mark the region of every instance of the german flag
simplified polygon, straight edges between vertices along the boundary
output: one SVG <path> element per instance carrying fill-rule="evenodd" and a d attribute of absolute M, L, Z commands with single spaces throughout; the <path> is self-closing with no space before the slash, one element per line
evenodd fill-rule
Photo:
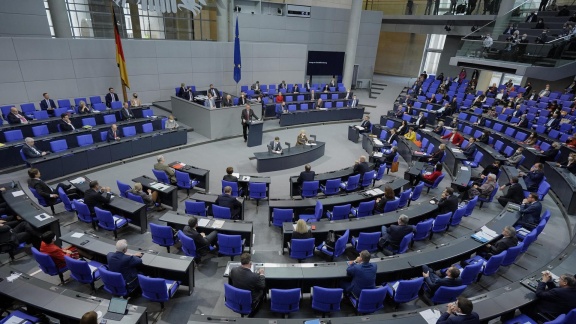
<path fill-rule="evenodd" d="M 130 88 L 127 70 L 126 68 L 126 64 L 123 51 L 121 39 L 116 18 L 114 10 L 112 8 L 114 24 L 114 29 L 116 48 L 116 61 L 119 68 L 121 80 L 126 87 Z"/>

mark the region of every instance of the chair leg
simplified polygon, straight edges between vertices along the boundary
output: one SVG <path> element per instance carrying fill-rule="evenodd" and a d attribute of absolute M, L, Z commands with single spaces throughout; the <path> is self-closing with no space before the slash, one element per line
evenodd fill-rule
<path fill-rule="evenodd" d="M 484 201 L 480 201 L 479 208 L 480 210 L 482 208 L 483 204 Z"/>
<path fill-rule="evenodd" d="M 161 308 L 162 311 L 164 308 L 164 302 L 160 302 Z"/>
<path fill-rule="evenodd" d="M 113 231 L 114 237 L 114 239 L 117 240 L 117 230 L 115 230 Z"/>
<path fill-rule="evenodd" d="M 52 211 L 52 215 L 55 215 L 55 212 L 54 205 L 50 205 L 51 211 Z"/>
<path fill-rule="evenodd" d="M 165 247 L 167 248 L 167 253 L 170 253 L 170 246 Z"/>
<path fill-rule="evenodd" d="M 64 274 L 60 273 L 58 275 L 60 279 L 62 284 L 64 284 L 64 280 L 63 275 Z"/>
<path fill-rule="evenodd" d="M 431 188 L 432 187 L 427 187 L 427 193 L 429 193 L 429 192 Z"/>

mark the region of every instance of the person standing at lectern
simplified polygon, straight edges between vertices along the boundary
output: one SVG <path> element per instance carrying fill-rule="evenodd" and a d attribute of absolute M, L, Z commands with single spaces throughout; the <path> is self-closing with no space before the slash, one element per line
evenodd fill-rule
<path fill-rule="evenodd" d="M 269 145 L 272 151 L 272 153 L 278 154 L 282 154 L 282 148 L 279 139 L 279 137 L 275 137 L 274 141 L 271 141 Z"/>
<path fill-rule="evenodd" d="M 252 118 L 259 120 L 259 119 L 251 109 L 250 105 L 246 104 L 245 109 L 242 110 L 241 117 L 243 132 L 244 142 L 247 142 L 247 137 L 249 125 Z"/>

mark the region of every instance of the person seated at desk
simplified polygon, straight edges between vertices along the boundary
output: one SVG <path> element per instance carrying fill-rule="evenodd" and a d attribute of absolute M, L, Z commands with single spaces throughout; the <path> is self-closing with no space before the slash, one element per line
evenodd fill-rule
<path fill-rule="evenodd" d="M 447 139 L 453 144 L 459 146 L 461 145 L 464 139 L 457 129 L 453 129 L 451 133 L 448 134 L 441 137 L 443 139 Z"/>
<path fill-rule="evenodd" d="M 416 132 L 415 132 L 413 127 L 410 127 L 408 131 L 404 136 L 404 138 L 412 142 L 415 142 L 416 140 Z"/>
<path fill-rule="evenodd" d="M 256 81 L 253 85 L 252 83 L 251 90 L 254 90 L 255 95 L 256 94 L 260 94 L 261 90 L 260 89 L 260 85 L 259 81 Z"/>
<path fill-rule="evenodd" d="M 490 132 L 487 130 L 486 130 L 479 136 L 481 137 L 476 138 L 476 142 L 482 143 L 484 144 L 488 144 L 489 142 L 489 138 Z"/>
<path fill-rule="evenodd" d="M 297 135 L 296 146 L 308 144 L 308 138 L 307 138 L 305 130 L 301 130 L 298 136 Z"/>
<path fill-rule="evenodd" d="M 277 154 L 281 154 L 283 153 L 281 143 L 280 145 L 279 137 L 275 137 L 275 139 L 269 143 L 269 146 L 272 152 L 273 153 Z"/>
<path fill-rule="evenodd" d="M 392 128 L 391 130 L 390 128 L 390 135 L 387 140 L 383 141 L 383 142 L 385 145 L 388 144 L 387 146 L 393 145 L 394 141 L 397 141 L 398 137 L 397 131 L 396 128 Z"/>
<path fill-rule="evenodd" d="M 370 117 L 366 115 L 360 125 L 363 129 L 359 130 L 359 133 L 369 133 L 372 125 L 370 121 Z"/>
<path fill-rule="evenodd" d="M 359 160 L 355 161 L 355 164 L 353 168 L 353 174 L 356 175 L 360 173 L 361 177 L 365 174 L 363 173 L 370 171 L 370 166 L 368 162 L 366 160 L 366 156 L 363 155 L 359 157 Z"/>
<path fill-rule="evenodd" d="M 77 108 L 78 114 L 88 114 L 92 112 L 91 108 L 88 107 L 84 101 L 80 101 L 79 104 L 79 106 Z"/>
<path fill-rule="evenodd" d="M 288 108 L 285 101 L 282 101 L 280 104 L 279 114 L 278 112 L 277 114 L 277 118 L 280 118 L 280 114 L 284 114 L 289 112 Z"/>
<path fill-rule="evenodd" d="M 89 189 L 84 192 L 84 201 L 93 216 L 95 214 L 94 207 L 103 208 L 103 205 L 109 203 L 112 195 L 110 187 L 101 187 L 98 182 L 98 181 L 94 180 L 89 182 Z"/>
<path fill-rule="evenodd" d="M 215 97 L 210 93 L 207 94 L 207 98 L 204 102 L 204 106 L 209 108 L 212 109 L 216 108 Z"/>
<path fill-rule="evenodd" d="M 133 107 L 137 107 L 142 106 L 141 100 L 139 98 L 138 100 L 138 95 L 137 93 L 133 93 L 132 97 L 130 101 L 131 106 Z"/>
<path fill-rule="evenodd" d="M 472 199 L 477 196 L 487 199 L 494 190 L 497 184 L 496 181 L 496 176 L 493 174 L 488 174 L 487 178 L 484 184 L 475 183 L 470 187 L 466 190 L 465 190 L 461 196 L 461 201 L 466 201 Z"/>
<path fill-rule="evenodd" d="M 315 109 L 319 109 L 324 108 L 324 103 L 322 98 L 318 98 L 318 99 L 315 105 Z"/>
<path fill-rule="evenodd" d="M 396 116 L 396 117 L 401 119 L 404 115 L 407 115 L 412 116 L 414 111 L 413 105 L 412 103 L 408 103 L 404 111 L 401 110 L 403 109 L 398 109 Z"/>
<path fill-rule="evenodd" d="M 477 140 L 473 137 L 469 137 L 469 142 L 467 146 L 462 148 L 463 153 L 468 159 L 472 158 L 477 149 L 477 146 L 475 142 Z"/>
<path fill-rule="evenodd" d="M 439 119 L 445 116 L 448 116 L 452 114 L 451 112 L 450 105 L 449 103 L 445 103 L 444 106 L 443 106 L 436 110 L 434 110 L 430 111 L 436 114 L 436 119 Z"/>
<path fill-rule="evenodd" d="M 43 151 L 41 151 L 35 147 L 34 143 L 34 139 L 30 137 L 26 137 L 28 138 L 25 138 L 25 143 L 22 147 L 22 151 L 24 155 L 28 158 L 38 158 L 46 155 L 50 153 L 49 152 Z"/>
<path fill-rule="evenodd" d="M 71 122 L 69 117 L 69 113 L 66 112 L 61 114 L 61 119 L 58 124 L 62 132 L 67 131 L 71 131 L 75 130 L 75 128 Z"/>
<path fill-rule="evenodd" d="M 41 235 L 41 243 L 39 251 L 50 256 L 56 266 L 60 269 L 66 267 L 66 264 L 64 256 L 67 255 L 70 257 L 77 259 L 79 256 L 68 249 L 63 249 L 54 243 L 56 238 L 56 234 L 51 231 L 47 231 Z"/>
<path fill-rule="evenodd" d="M 240 219 L 242 208 L 242 204 L 236 198 L 232 196 L 232 188 L 229 186 L 224 186 L 224 193 L 218 196 L 215 202 L 215 204 L 222 207 L 226 207 L 230 209 L 231 219 L 236 220 Z"/>
<path fill-rule="evenodd" d="M 576 153 L 570 153 L 566 162 L 562 163 L 556 163 L 556 166 L 559 167 L 568 169 L 572 174 L 576 174 Z"/>
<path fill-rule="evenodd" d="M 508 185 L 508 191 L 503 195 L 498 198 L 498 202 L 504 207 L 506 206 L 508 202 L 517 204 L 521 204 L 524 199 L 524 193 L 522 187 L 518 182 L 519 181 L 518 177 L 512 177 L 509 183 L 500 187 L 500 190 L 504 190 Z"/>
<path fill-rule="evenodd" d="M 116 124 L 112 124 L 110 128 L 107 133 L 107 142 L 119 141 L 120 140 L 120 136 L 118 135 L 117 126 Z"/>
<path fill-rule="evenodd" d="M 524 178 L 524 181 L 529 192 L 537 192 L 540 184 L 544 178 L 544 168 L 542 163 L 535 163 L 531 168 L 528 173 L 519 172 L 519 176 Z"/>
<path fill-rule="evenodd" d="M 13 248 L 16 248 L 19 244 L 24 243 L 31 243 L 37 247 L 38 247 L 38 240 L 40 239 L 41 233 L 37 232 L 28 222 L 22 220 L 20 216 L 13 217 L 9 217 L 0 220 L 0 244 L 4 244 L 11 243 Z"/>
<path fill-rule="evenodd" d="M 444 191 L 442 192 L 440 200 L 437 203 L 438 207 L 437 214 L 438 215 L 450 212 L 451 213 L 455 212 L 458 208 L 458 197 L 453 194 L 454 190 L 450 187 L 446 187 Z"/>
<path fill-rule="evenodd" d="M 54 110 L 57 108 L 55 102 L 51 99 L 50 98 L 48 93 L 43 93 L 43 99 L 40 103 L 40 109 L 43 110 L 47 111 L 50 116 L 53 117 L 54 115 Z"/>
<path fill-rule="evenodd" d="M 398 219 L 397 225 L 391 225 L 388 227 L 382 225 L 382 236 L 379 241 L 378 246 L 382 252 L 388 245 L 395 249 L 398 249 L 402 240 L 407 234 L 415 232 L 415 227 L 411 225 L 408 225 L 409 219 L 407 215 L 401 214 Z"/>
<path fill-rule="evenodd" d="M 309 229 L 307 224 L 305 220 L 301 219 L 299 219 L 296 224 L 296 226 L 293 232 L 292 233 L 291 239 L 304 239 L 313 238 L 313 236 L 310 229 Z"/>
<path fill-rule="evenodd" d="M 284 96 L 283 98 L 283 94 L 282 92 L 278 92 L 277 96 L 275 98 L 275 102 L 277 103 L 281 103 L 285 101 Z"/>
<path fill-rule="evenodd" d="M 186 93 L 190 90 L 186 87 L 185 83 L 181 83 L 181 87 L 179 88 L 177 93 L 176 96 L 183 99 L 188 100 L 189 100 L 188 94 Z"/>
<path fill-rule="evenodd" d="M 233 100 L 231 95 L 229 94 L 223 99 L 222 103 L 223 107 L 229 107 L 233 106 Z"/>
<path fill-rule="evenodd" d="M 142 253 L 131 254 L 127 254 L 128 246 L 127 242 L 124 238 L 116 242 L 116 251 L 108 253 L 107 260 L 108 270 L 114 272 L 120 273 L 124 279 L 127 286 L 128 291 L 131 291 L 138 287 L 138 269 L 142 264 Z"/>
<path fill-rule="evenodd" d="M 363 289 L 372 289 L 376 288 L 375 283 L 376 278 L 377 266 L 375 263 L 370 263 L 371 256 L 369 252 L 364 249 L 354 261 L 348 261 L 348 267 L 346 271 L 349 280 L 340 282 L 346 296 L 352 294 L 355 298 L 359 298 Z"/>
<path fill-rule="evenodd" d="M 165 129 L 168 129 L 173 130 L 178 128 L 179 126 L 175 119 L 173 115 L 169 115 L 168 118 L 165 123 Z"/>
<path fill-rule="evenodd" d="M 438 122 L 437 126 L 433 129 L 433 133 L 440 135 L 444 132 L 445 128 L 444 127 L 444 123 L 445 122 L 441 121 L 439 122 Z"/>
<path fill-rule="evenodd" d="M 487 260 L 491 257 L 518 245 L 518 241 L 515 228 L 511 226 L 505 226 L 502 232 L 502 237 L 492 245 L 490 244 L 486 244 L 483 250 L 479 253 L 483 258 Z"/>
<path fill-rule="evenodd" d="M 353 95 L 353 97 L 348 103 L 348 107 L 354 108 L 358 107 L 359 101 L 360 100 L 358 100 L 356 95 Z"/>
<path fill-rule="evenodd" d="M 130 189 L 128 192 L 141 197 L 146 205 L 151 208 L 154 207 L 156 211 L 164 211 L 165 209 L 161 204 L 161 200 L 158 195 L 158 191 L 153 191 L 150 189 L 147 190 L 147 193 L 143 192 L 143 188 L 141 183 L 137 182 L 134 185 L 133 189 Z"/>
<path fill-rule="evenodd" d="M 242 91 L 240 98 L 239 96 L 238 105 L 241 106 L 246 105 L 248 103 L 248 99 L 246 98 L 246 94 L 243 92 Z"/>
<path fill-rule="evenodd" d="M 330 86 L 331 85 L 327 84 L 323 87 L 322 92 L 330 92 Z"/>
<path fill-rule="evenodd" d="M 506 161 L 505 160 L 506 165 L 510 165 L 515 166 L 521 160 L 523 156 L 523 151 L 525 149 L 521 146 L 519 146 L 513 154 L 509 157 L 508 157 Z"/>
<path fill-rule="evenodd" d="M 424 112 L 420 112 L 416 121 L 415 124 L 418 129 L 422 129 L 426 128 L 426 117 L 424 116 Z"/>
<path fill-rule="evenodd" d="M 206 255 L 210 252 L 210 247 L 217 243 L 217 236 L 218 232 L 215 230 L 211 232 L 207 235 L 203 232 L 198 232 L 198 218 L 192 215 L 188 220 L 188 225 L 182 230 L 185 235 L 193 239 L 196 247 L 197 258 L 196 256 L 195 260 L 196 264 L 200 263 L 202 257 Z"/>
<path fill-rule="evenodd" d="M 440 144 L 436 150 L 429 156 L 431 157 L 422 157 L 418 160 L 421 162 L 427 162 L 431 164 L 436 164 L 441 160 L 445 153 L 446 145 L 444 144 Z"/>
<path fill-rule="evenodd" d="M 105 96 L 105 101 L 106 107 L 111 108 L 111 103 L 113 102 L 120 101 L 118 95 L 114 92 L 114 88 L 110 87 L 109 90 L 109 94 L 108 92 Z"/>
<path fill-rule="evenodd" d="M 527 229 L 531 230 L 535 228 L 539 224 L 542 211 L 542 205 L 538 198 L 538 194 L 533 192 L 528 195 L 528 197 L 523 200 L 520 206 L 520 217 L 515 225 L 519 225 Z"/>
<path fill-rule="evenodd" d="M 459 296 L 456 302 L 450 303 L 447 306 L 447 310 L 440 317 L 435 324 L 453 324 L 457 323 L 472 324 L 480 324 L 479 315 L 473 311 L 473 303 L 469 300 L 463 296 Z"/>
<path fill-rule="evenodd" d="M 539 314 L 546 314 L 553 318 L 557 318 L 560 314 L 566 314 L 576 307 L 576 281 L 573 275 L 567 273 L 559 276 L 558 287 L 552 278 L 550 271 L 543 271 L 541 281 L 539 281 L 536 291 L 536 305 L 531 303 L 525 307 L 521 308 L 522 313 L 526 314 L 533 318 L 539 318 Z"/>
<path fill-rule="evenodd" d="M 292 91 L 292 93 L 300 93 L 300 89 L 298 85 L 299 84 L 294 84 Z"/>
<path fill-rule="evenodd" d="M 157 158 L 157 163 L 153 165 L 155 170 L 164 171 L 170 180 L 171 184 L 175 184 L 177 182 L 176 180 L 175 173 L 174 169 L 166 165 L 164 156 L 162 155 L 158 155 Z"/>
<path fill-rule="evenodd" d="M 375 203 L 374 209 L 374 213 L 383 213 L 385 206 L 388 201 L 392 201 L 396 199 L 396 197 L 394 191 L 390 186 L 386 186 L 384 189 L 384 194 L 382 197 L 376 198 Z"/>
<path fill-rule="evenodd" d="M 252 269 L 251 254 L 249 253 L 243 253 L 240 257 L 241 266 L 231 269 L 229 276 L 230 284 L 236 288 L 250 291 L 252 298 L 252 315 L 256 312 L 258 305 L 264 300 L 265 296 L 266 283 L 265 282 L 264 268 L 260 268 L 257 272 L 252 272 L 251 267 Z"/>
<path fill-rule="evenodd" d="M 23 114 L 22 112 L 18 111 L 16 107 L 10 107 L 10 112 L 7 116 L 7 122 L 12 125 L 23 124 L 28 124 L 30 120 L 32 120 L 33 119 Z"/>
<path fill-rule="evenodd" d="M 233 175 L 234 171 L 233 167 L 230 166 L 226 168 L 226 172 L 227 174 L 223 176 L 223 180 L 225 181 L 232 182 L 238 182 L 238 178 L 237 177 Z"/>
<path fill-rule="evenodd" d="M 460 269 L 454 266 L 447 268 L 445 272 L 438 274 L 431 268 L 427 265 L 422 265 L 422 274 L 424 278 L 424 282 L 429 290 L 429 296 L 433 296 L 437 290 L 441 287 L 456 287 L 462 285 L 462 280 L 460 277 Z"/>
<path fill-rule="evenodd" d="M 484 179 L 490 174 L 492 174 L 497 175 L 500 171 L 500 161 L 496 160 L 493 163 L 487 166 L 483 170 L 478 176 L 472 177 L 471 178 L 476 184 L 481 185 Z"/>
<path fill-rule="evenodd" d="M 530 146 L 535 145 L 538 141 L 538 136 L 536 132 L 531 132 L 529 136 L 523 143 Z"/>
<path fill-rule="evenodd" d="M 304 181 L 314 181 L 315 177 L 315 171 L 313 171 L 312 172 L 311 167 L 308 163 L 307 165 L 306 163 L 304 171 L 301 172 L 297 180 L 297 182 L 301 187 Z"/>
<path fill-rule="evenodd" d="M 397 134 L 401 136 L 405 135 L 408 131 L 409 126 L 408 125 L 407 121 L 403 120 L 402 121 L 400 126 L 399 126 L 397 130 Z"/>
<path fill-rule="evenodd" d="M 397 146 L 394 146 L 390 149 L 390 153 L 386 154 L 384 154 L 380 157 L 374 157 L 374 163 L 375 161 L 374 170 L 378 170 L 380 167 L 380 165 L 384 164 L 391 165 L 394 161 L 394 159 L 397 154 L 398 148 Z"/>
<path fill-rule="evenodd" d="M 559 127 L 561 118 L 560 119 L 560 115 L 556 112 L 554 112 L 553 116 L 547 121 L 545 125 L 546 127 L 546 133 L 549 133 L 550 131 L 551 130 L 556 129 Z"/>
<path fill-rule="evenodd" d="M 541 150 L 540 152 L 544 155 L 541 159 L 542 162 L 550 161 L 554 161 L 560 149 L 561 145 L 559 142 L 555 142 L 545 151 Z"/>
<path fill-rule="evenodd" d="M 412 186 L 416 186 L 420 181 L 422 181 L 428 184 L 432 185 L 441 174 L 442 176 L 442 168 L 443 168 L 441 163 L 437 163 L 435 166 L 434 170 L 432 173 L 426 172 L 428 173 L 419 173 L 412 182 Z"/>
<path fill-rule="evenodd" d="M 29 176 L 28 183 L 28 187 L 36 190 L 38 194 L 44 198 L 48 204 L 55 204 L 59 196 L 58 193 L 58 189 L 60 188 L 71 198 L 76 198 L 77 196 L 76 189 L 71 189 L 71 185 L 66 185 L 59 182 L 55 190 L 49 186 L 40 178 L 41 176 L 39 169 L 35 168 L 31 168 L 27 171 Z"/>

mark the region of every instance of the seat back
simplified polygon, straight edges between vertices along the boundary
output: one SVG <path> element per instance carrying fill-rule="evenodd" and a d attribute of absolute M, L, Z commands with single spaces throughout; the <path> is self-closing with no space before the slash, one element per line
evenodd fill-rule
<path fill-rule="evenodd" d="M 142 124 L 142 132 L 145 133 L 149 133 L 153 131 L 153 124 L 151 123 L 144 123 L 146 124 Z"/>
<path fill-rule="evenodd" d="M 388 291 L 386 287 L 379 287 L 372 289 L 362 289 L 356 305 L 357 312 L 363 314 L 368 314 L 373 313 L 380 309 L 384 308 L 384 301 L 386 297 L 387 291 Z"/>
<path fill-rule="evenodd" d="M 94 117 L 90 117 L 86 118 L 83 118 L 82 121 L 82 125 L 85 126 L 90 126 L 95 127 L 96 125 L 96 121 Z"/>
<path fill-rule="evenodd" d="M 288 222 L 292 223 L 293 221 L 293 209 L 286 209 L 274 208 L 272 218 L 273 218 L 272 222 L 274 226 L 277 226 L 282 228 L 284 222 Z"/>
<path fill-rule="evenodd" d="M 472 283 L 477 281 L 479 273 L 481 272 L 483 265 L 480 261 L 476 263 L 472 264 L 466 266 L 462 271 L 460 276 L 463 285 L 468 285 Z"/>
<path fill-rule="evenodd" d="M 228 235 L 219 233 L 217 234 L 218 240 L 219 252 L 220 254 L 232 256 L 237 255 L 241 255 L 243 251 L 243 247 L 242 240 L 240 235 Z"/>
<path fill-rule="evenodd" d="M 233 189 L 232 190 L 231 196 L 236 197 L 240 196 L 239 195 L 238 183 L 236 182 L 231 182 L 223 180 L 221 181 L 222 185 L 222 193 L 224 193 L 224 187 L 229 186 Z"/>
<path fill-rule="evenodd" d="M 34 247 L 31 248 L 33 256 L 33 257 L 38 264 L 41 270 L 45 273 L 51 276 L 58 275 L 60 272 L 53 260 L 52 257 L 47 254 L 43 253 L 39 251 Z"/>
<path fill-rule="evenodd" d="M 77 143 L 79 147 L 91 145 L 93 144 L 93 139 L 92 135 L 80 135 L 76 137 L 77 139 Z"/>
<path fill-rule="evenodd" d="M 112 214 L 110 211 L 103 210 L 97 207 L 94 207 L 95 214 L 98 221 L 98 225 L 104 229 L 112 231 L 116 229 L 116 225 Z"/>
<path fill-rule="evenodd" d="M 378 181 L 382 179 L 386 169 L 386 164 L 381 164 L 378 169 L 377 173 L 374 179 L 374 181 Z"/>
<path fill-rule="evenodd" d="M 101 277 L 101 279 L 104 285 L 104 289 L 111 294 L 115 296 L 125 296 L 129 293 L 126 286 L 126 283 L 123 277 L 120 273 L 110 271 L 104 267 L 101 267 L 99 270 Z"/>
<path fill-rule="evenodd" d="M 111 109 L 121 109 L 122 107 L 122 102 L 120 101 L 115 101 L 111 102 L 111 106 L 110 104 Z"/>
<path fill-rule="evenodd" d="M 383 213 L 391 212 L 397 210 L 400 200 L 398 199 L 394 199 L 396 200 L 388 201 L 387 201 L 383 211 Z"/>
<path fill-rule="evenodd" d="M 50 134 L 49 133 L 49 131 L 47 125 L 39 125 L 41 126 L 36 126 L 32 127 L 33 136 L 38 137 Z"/>
<path fill-rule="evenodd" d="M 51 141 L 50 143 L 51 149 L 53 152 L 58 152 L 67 150 L 68 148 L 66 140 L 62 140 Z"/>
<path fill-rule="evenodd" d="M 103 115 L 103 120 L 105 124 L 113 124 L 117 122 L 115 114 L 105 114 L 107 115 Z"/>
<path fill-rule="evenodd" d="M 58 107 L 63 108 L 67 108 L 71 107 L 71 104 L 69 99 L 59 99 L 57 100 L 58 104 Z"/>
<path fill-rule="evenodd" d="M 165 184 L 169 184 L 171 183 L 170 180 L 165 172 L 161 170 L 158 170 L 152 169 L 152 171 L 158 181 L 161 182 Z"/>
<path fill-rule="evenodd" d="M 416 226 L 416 232 L 413 238 L 414 241 L 417 241 L 424 240 L 429 237 L 434 221 L 434 219 L 430 219 L 419 222 Z"/>
<path fill-rule="evenodd" d="M 395 253 L 399 254 L 402 254 L 406 252 L 408 250 L 409 246 L 413 239 L 414 235 L 413 233 L 408 233 L 410 234 L 405 235 L 401 242 L 400 243 L 398 251 Z"/>
<path fill-rule="evenodd" d="M 332 215 L 331 220 L 335 220 L 346 219 L 348 218 L 351 210 L 351 204 L 345 204 L 347 205 L 334 206 L 333 210 L 332 211 Z"/>
<path fill-rule="evenodd" d="M 39 110 L 41 111 L 34 111 L 33 114 L 35 120 L 39 120 L 48 119 L 49 117 L 48 112 L 44 110 Z"/>
<path fill-rule="evenodd" d="M 78 218 L 82 221 L 87 223 L 91 223 L 93 222 L 93 218 L 89 209 L 87 205 L 80 201 L 76 200 L 74 200 L 73 204 Z"/>
<path fill-rule="evenodd" d="M 250 314 L 252 310 L 251 306 L 252 300 L 252 296 L 251 291 L 237 288 L 225 283 L 224 285 L 225 293 L 225 306 L 237 313 L 244 315 Z"/>
<path fill-rule="evenodd" d="M 136 130 L 135 126 L 126 126 L 122 128 L 122 132 L 124 137 L 128 137 L 135 136 L 136 134 Z"/>
<path fill-rule="evenodd" d="M 249 185 L 249 197 L 253 199 L 263 199 L 267 197 L 267 191 L 266 184 L 264 183 L 256 183 L 250 182 Z"/>
<path fill-rule="evenodd" d="M 317 286 L 313 286 L 311 300 L 312 298 L 312 309 L 322 312 L 335 312 L 340 310 L 340 305 L 342 298 L 343 293 L 343 289 L 339 288 L 325 288 Z"/>
<path fill-rule="evenodd" d="M 7 142 L 12 142 L 24 139 L 22 131 L 19 129 L 17 129 L 15 130 L 4 131 L 4 135 L 6 143 Z"/>
<path fill-rule="evenodd" d="M 189 200 L 185 201 L 185 213 L 187 214 L 194 215 L 205 216 L 207 215 L 205 202 L 201 201 L 200 202 L 194 201 L 187 201 Z"/>
<path fill-rule="evenodd" d="M 361 187 L 367 187 L 371 185 L 375 176 L 376 172 L 377 171 L 373 170 L 371 171 L 365 172 L 362 177 L 362 180 Z"/>
<path fill-rule="evenodd" d="M 424 186 L 424 182 L 419 182 L 413 189 L 411 196 L 411 200 L 413 201 L 417 200 L 420 196 Z"/>
<path fill-rule="evenodd" d="M 501 266 L 508 266 L 514 263 L 520 254 L 523 247 L 523 243 L 521 242 L 516 246 L 512 247 L 506 250 L 507 253 L 502 261 Z"/>
<path fill-rule="evenodd" d="M 437 289 L 434 295 L 430 300 L 436 304 L 443 304 L 452 302 L 456 301 L 457 297 L 461 295 L 467 286 L 462 284 L 461 286 L 451 287 L 442 286 Z"/>
<path fill-rule="evenodd" d="M 341 180 L 339 179 L 331 179 L 326 181 L 326 186 L 324 187 L 324 191 L 323 191 L 325 195 L 330 195 L 338 193 L 340 190 L 340 186 Z"/>
<path fill-rule="evenodd" d="M 70 257 L 66 255 L 64 257 L 67 267 L 70 272 L 71 277 L 72 277 L 79 282 L 87 284 L 91 283 L 95 281 L 91 270 L 89 265 L 87 261 L 83 260 L 77 260 Z"/>
<path fill-rule="evenodd" d="M 194 240 L 186 235 L 180 230 L 179 230 L 177 234 L 178 238 L 182 245 L 182 250 L 186 256 L 196 257 L 197 256 L 196 251 L 196 246 Z"/>
<path fill-rule="evenodd" d="M 174 237 L 174 234 L 170 226 L 159 225 L 154 223 L 149 223 L 152 238 L 152 242 L 165 247 L 174 245 L 176 241 Z"/>
<path fill-rule="evenodd" d="M 422 286 L 424 278 L 423 277 L 410 280 L 401 280 L 394 294 L 394 301 L 397 303 L 403 303 L 408 302 L 417 298 L 418 298 L 418 293 Z"/>
<path fill-rule="evenodd" d="M 270 289 L 270 311 L 278 313 L 288 313 L 298 311 L 300 302 L 301 294 L 301 288 L 294 288 L 292 289 Z"/>
<path fill-rule="evenodd" d="M 319 181 L 304 181 L 302 185 L 302 189 L 301 193 L 302 197 L 307 198 L 313 197 L 317 196 L 319 188 Z"/>
<path fill-rule="evenodd" d="M 412 189 L 410 188 L 401 193 L 400 198 L 399 196 L 398 208 L 402 208 L 406 206 L 410 198 L 412 191 Z"/>
<path fill-rule="evenodd" d="M 307 239 L 292 239 L 290 249 L 290 257 L 296 259 L 300 260 L 314 256 L 314 251 L 315 245 L 314 247 L 315 239 L 313 238 L 309 238 Z"/>
<path fill-rule="evenodd" d="M 214 218 L 227 219 L 231 219 L 231 211 L 229 207 L 224 207 L 213 204 L 212 206 L 212 210 Z"/>
<path fill-rule="evenodd" d="M 466 208 L 464 207 L 460 207 L 462 208 L 458 208 L 453 214 L 450 223 L 451 226 L 454 226 L 459 225 L 466 211 Z"/>
<path fill-rule="evenodd" d="M 360 203 L 356 213 L 356 217 L 363 217 L 372 215 L 374 210 L 375 200 L 370 200 L 372 201 L 362 202 Z"/>
<path fill-rule="evenodd" d="M 432 232 L 436 233 L 446 231 L 448 227 L 452 214 L 453 213 L 449 212 L 447 213 L 438 215 L 434 221 L 433 227 L 432 228 Z"/>
<path fill-rule="evenodd" d="M 161 302 L 168 301 L 170 297 L 167 287 L 167 283 L 165 279 L 159 278 L 152 278 L 139 274 L 138 275 L 138 279 L 142 292 L 142 296 L 152 301 L 157 302 Z"/>
<path fill-rule="evenodd" d="M 345 190 L 348 191 L 352 191 L 356 189 L 357 189 L 359 182 L 360 178 L 360 174 L 352 176 L 351 176 L 348 178 Z"/>
<path fill-rule="evenodd" d="M 63 203 L 66 210 L 70 212 L 74 212 L 74 208 L 70 200 L 64 191 L 62 187 L 58 187 L 58 194 L 60 199 Z"/>
<path fill-rule="evenodd" d="M 122 197 L 128 198 L 128 191 L 132 189 L 130 185 L 124 183 L 118 180 L 117 181 L 117 186 Z"/>
<path fill-rule="evenodd" d="M 537 229 L 534 229 L 527 235 L 526 236 L 522 242 L 523 244 L 521 251 L 521 253 L 522 253 L 526 252 L 528 248 L 536 239 L 538 234 L 536 230 Z"/>
<path fill-rule="evenodd" d="M 539 201 L 542 201 L 551 188 L 550 184 L 546 181 L 542 181 L 539 186 L 537 192 L 539 197 Z"/>
<path fill-rule="evenodd" d="M 38 194 L 36 190 L 34 188 L 30 188 L 29 186 L 29 189 L 38 201 L 38 205 L 39 204 L 44 207 L 48 207 L 50 206 L 45 199 L 45 198 Z"/>
<path fill-rule="evenodd" d="M 193 187 L 189 174 L 175 169 L 175 173 L 176 183 L 178 187 L 183 188 L 189 189 Z"/>
<path fill-rule="evenodd" d="M 341 255 L 345 252 L 346 246 L 349 241 L 349 230 L 346 230 L 344 234 L 336 240 L 335 246 L 334 248 L 333 257 L 337 257 Z"/>
<path fill-rule="evenodd" d="M 131 192 L 126 192 L 126 198 L 127 198 L 133 201 L 144 204 L 144 201 L 142 197 Z"/>
<path fill-rule="evenodd" d="M 489 276 L 496 273 L 504 260 L 506 258 L 507 252 L 508 251 L 504 251 L 499 254 L 492 256 L 486 263 L 482 272 L 484 275 L 488 275 Z"/>
<path fill-rule="evenodd" d="M 361 232 L 358 237 L 356 246 L 356 250 L 359 252 L 366 250 L 370 252 L 374 252 L 378 250 L 378 243 L 381 236 L 381 232 L 366 233 L 362 232 Z"/>
<path fill-rule="evenodd" d="M 93 103 L 92 106 L 93 110 L 96 110 L 101 112 L 106 111 L 107 108 L 105 104 L 100 102 L 101 103 Z"/>
<path fill-rule="evenodd" d="M 477 196 L 470 200 L 466 206 L 466 211 L 464 215 L 466 217 L 470 216 L 472 213 L 476 205 L 478 200 L 478 196 Z"/>

